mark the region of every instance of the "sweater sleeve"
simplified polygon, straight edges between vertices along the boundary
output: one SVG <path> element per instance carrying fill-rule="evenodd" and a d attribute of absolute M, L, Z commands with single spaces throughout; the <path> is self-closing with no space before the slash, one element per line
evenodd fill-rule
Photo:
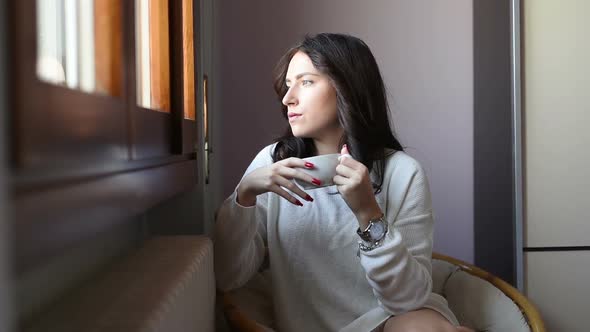
<path fill-rule="evenodd" d="M 237 192 L 238 184 L 235 190 L 222 204 L 217 212 L 214 233 L 214 260 L 217 288 L 226 291 L 241 287 L 257 272 L 264 259 L 266 243 L 266 225 L 268 192 L 257 196 L 255 205 L 251 207 L 244 207 L 237 202 Z M 253 160 L 245 172 L 241 179 L 257 168 L 272 164 L 271 150 L 272 146 L 266 146 Z"/>
<path fill-rule="evenodd" d="M 433 237 L 433 217 L 429 185 L 423 169 L 412 159 L 411 166 L 403 170 L 396 170 L 390 173 L 391 181 L 387 191 L 387 198 L 385 216 L 389 224 L 389 229 L 382 246 L 367 252 L 361 251 L 360 259 L 368 280 L 381 307 L 388 312 L 394 315 L 417 309 L 423 306 L 429 297 L 432 289 L 431 260 Z"/>

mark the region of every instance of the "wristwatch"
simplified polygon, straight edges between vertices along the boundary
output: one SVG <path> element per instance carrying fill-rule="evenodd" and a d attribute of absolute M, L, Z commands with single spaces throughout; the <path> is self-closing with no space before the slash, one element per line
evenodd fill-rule
<path fill-rule="evenodd" d="M 359 250 L 366 251 L 370 251 L 382 245 L 382 241 L 387 233 L 388 229 L 388 224 L 383 215 L 379 216 L 381 217 L 375 219 L 371 219 L 367 227 L 364 231 L 359 228 L 357 229 L 357 233 L 362 241 L 359 241 Z"/>

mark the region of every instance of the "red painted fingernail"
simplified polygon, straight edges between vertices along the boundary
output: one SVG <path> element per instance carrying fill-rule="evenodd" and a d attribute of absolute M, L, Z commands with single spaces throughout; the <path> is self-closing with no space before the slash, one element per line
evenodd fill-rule
<path fill-rule="evenodd" d="M 312 168 L 314 167 L 314 164 L 309 162 L 306 162 L 305 165 L 305 167 Z"/>
<path fill-rule="evenodd" d="M 313 202 L 313 198 L 309 195 L 308 196 L 307 194 L 305 199 L 308 201 Z"/>
<path fill-rule="evenodd" d="M 313 183 L 317 185 L 321 185 L 321 181 L 319 179 L 313 178 L 312 180 L 312 184 Z"/>
<path fill-rule="evenodd" d="M 304 206 L 303 205 L 299 200 L 296 200 L 296 205 L 300 206 Z"/>

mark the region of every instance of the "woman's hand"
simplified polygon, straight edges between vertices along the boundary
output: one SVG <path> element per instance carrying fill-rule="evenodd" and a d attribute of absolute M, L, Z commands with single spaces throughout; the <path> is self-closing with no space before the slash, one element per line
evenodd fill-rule
<path fill-rule="evenodd" d="M 341 195 L 349 207 L 356 216 L 362 230 L 368 226 L 369 220 L 376 218 L 381 216 L 381 210 L 375 198 L 368 169 L 365 165 L 353 159 L 348 150 L 345 144 L 341 150 L 340 163 L 335 170 L 337 174 L 333 179 Z"/>
<path fill-rule="evenodd" d="M 312 198 L 293 182 L 291 180 L 296 178 L 317 185 L 321 184 L 320 180 L 314 178 L 308 174 L 297 169 L 302 168 L 312 169 L 314 165 L 299 158 L 292 157 L 274 163 L 268 166 L 258 168 L 250 173 L 242 179 L 237 191 L 238 196 L 237 199 L 238 203 L 244 206 L 254 206 L 256 201 L 256 196 L 266 192 L 273 192 L 286 199 L 290 202 L 296 205 L 303 206 L 301 202 L 282 188 L 286 188 L 306 200 L 312 202 Z"/>

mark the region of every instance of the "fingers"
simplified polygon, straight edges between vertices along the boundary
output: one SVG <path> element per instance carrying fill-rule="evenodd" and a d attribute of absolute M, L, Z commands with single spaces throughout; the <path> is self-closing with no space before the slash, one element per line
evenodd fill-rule
<path fill-rule="evenodd" d="M 352 178 L 350 177 L 355 177 L 357 173 L 356 172 L 355 170 L 345 165 L 341 164 L 339 164 L 336 168 L 336 173 L 345 177 Z"/>
<path fill-rule="evenodd" d="M 276 170 L 278 175 L 290 180 L 296 178 L 306 182 L 311 183 L 317 185 L 321 185 L 321 181 L 302 171 L 298 169 L 290 167 L 286 165 L 279 165 Z M 312 167 L 305 167 L 308 168 L 314 168 Z M 297 163 L 299 161 L 294 161 Z M 305 163 L 305 161 L 301 160 L 302 161 Z"/>
<path fill-rule="evenodd" d="M 333 181 L 335 185 L 340 186 L 346 185 L 350 184 L 350 179 L 342 176 L 341 175 L 337 175 L 333 177 Z"/>
<path fill-rule="evenodd" d="M 334 176 L 333 181 L 339 193 L 344 195 L 350 191 L 353 185 L 352 184 L 350 179 L 339 175 L 335 175 L 337 176 Z"/>
<path fill-rule="evenodd" d="M 346 177 L 352 178 L 359 176 L 363 176 L 367 173 L 367 169 L 364 164 L 354 159 L 350 154 L 346 144 L 341 148 L 341 156 L 339 156 L 339 164 L 336 169 L 337 173 Z"/>
<path fill-rule="evenodd" d="M 285 199 L 295 205 L 302 206 L 304 205 L 298 200 L 278 185 L 275 185 L 270 188 L 270 192 L 271 191 L 277 194 Z"/>
<path fill-rule="evenodd" d="M 341 155 L 338 158 L 339 161 L 341 165 L 344 165 L 356 170 L 361 170 L 361 169 L 364 165 L 353 158 L 350 154 L 348 148 L 346 144 L 344 144 L 340 152 Z"/>
<path fill-rule="evenodd" d="M 350 155 L 347 145 L 348 144 L 344 144 L 342 147 L 341 152 L 339 152 L 343 155 L 348 155 L 346 154 Z"/>
<path fill-rule="evenodd" d="M 271 188 L 271 191 L 275 193 L 284 198 L 294 205 L 303 206 L 301 202 L 288 192 L 280 185 L 276 185 Z M 290 190 L 298 195 L 307 201 L 313 202 L 313 198 L 298 187 L 298 186 L 287 180 L 284 180 L 288 183 L 284 183 L 284 187 Z"/>
<path fill-rule="evenodd" d="M 347 158 L 354 159 L 350 154 L 348 148 L 346 144 L 344 144 L 340 152 L 341 155 L 338 158 L 339 161 L 341 161 Z"/>
<path fill-rule="evenodd" d="M 366 167 L 362 163 L 346 155 L 343 155 L 339 157 L 340 165 L 343 165 L 355 170 L 362 170 L 363 167 Z"/>
<path fill-rule="evenodd" d="M 277 162 L 277 164 L 278 164 L 291 168 L 296 167 L 312 169 L 314 166 L 313 164 L 302 159 L 294 157 L 290 157 Z"/>
<path fill-rule="evenodd" d="M 282 187 L 288 189 L 295 194 L 304 199 L 311 202 L 313 201 L 313 198 L 305 192 L 298 186 L 294 183 L 286 179 L 282 178 L 281 179 L 277 179 L 277 184 Z"/>

